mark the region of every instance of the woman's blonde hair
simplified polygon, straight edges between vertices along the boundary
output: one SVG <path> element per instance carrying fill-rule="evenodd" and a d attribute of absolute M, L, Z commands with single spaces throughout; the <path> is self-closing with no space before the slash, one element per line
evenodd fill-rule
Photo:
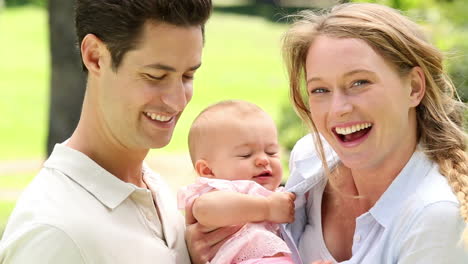
<path fill-rule="evenodd" d="M 416 110 L 418 129 L 419 142 L 427 156 L 439 165 L 441 174 L 445 175 L 460 203 L 460 213 L 466 223 L 468 219 L 468 172 L 466 148 L 467 136 L 463 127 L 463 116 L 466 111 L 466 105 L 459 100 L 453 83 L 444 71 L 442 53 L 428 42 L 418 25 L 392 8 L 376 4 L 342 4 L 334 7 L 330 10 L 321 14 L 317 14 L 311 11 L 303 11 L 295 16 L 295 23 L 285 34 L 283 38 L 283 53 L 289 75 L 290 91 L 295 110 L 304 122 L 308 124 L 313 132 L 317 147 L 327 172 L 329 171 L 324 157 L 322 144 L 316 128 L 311 118 L 304 91 L 306 58 L 309 47 L 317 36 L 323 35 L 339 38 L 354 38 L 363 40 L 388 61 L 394 65 L 401 75 L 408 73 L 414 66 L 419 66 L 425 74 L 426 90 L 424 97 Z M 464 243 L 468 247 L 468 228 L 466 227 L 462 238 Z"/>

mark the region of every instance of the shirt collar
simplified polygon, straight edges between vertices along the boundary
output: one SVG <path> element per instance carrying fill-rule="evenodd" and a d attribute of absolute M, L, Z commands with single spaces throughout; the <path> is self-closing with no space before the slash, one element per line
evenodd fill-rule
<path fill-rule="evenodd" d="M 403 169 L 383 194 L 374 206 L 370 209 L 370 213 L 383 227 L 387 227 L 395 217 L 399 210 L 403 205 L 405 200 L 417 189 L 418 185 L 422 182 L 424 177 L 429 173 L 433 165 L 432 163 L 423 152 L 417 149 Z"/>
<path fill-rule="evenodd" d="M 63 144 L 56 144 L 51 155 L 44 164 L 44 167 L 58 170 L 81 186 L 108 208 L 112 210 L 118 206 L 134 192 L 137 188 L 136 186 L 122 181 L 118 178 L 104 169 L 86 155 Z"/>
<path fill-rule="evenodd" d="M 292 192 L 296 193 L 296 195 L 300 195 L 305 193 L 313 187 L 318 183 L 326 179 L 325 177 L 323 165 L 319 156 L 313 148 L 301 158 L 297 160 L 293 161 L 295 169 L 291 173 L 286 185 L 286 190 Z M 328 144 L 324 144 L 324 153 L 327 160 L 327 164 L 331 172 L 337 164 L 338 164 L 339 160 L 338 156 Z"/>
<path fill-rule="evenodd" d="M 388 225 L 396 215 L 406 199 L 415 190 L 432 168 L 433 164 L 421 150 L 419 145 L 406 165 L 373 207 L 368 211 L 384 228 Z M 291 173 L 286 186 L 287 191 L 291 191 L 301 195 L 319 183 L 326 179 L 324 173 L 323 167 L 318 156 L 315 151 L 311 151 L 302 158 L 294 161 L 295 168 Z M 338 163 L 339 159 L 336 153 L 328 145 L 325 149 L 325 154 L 327 161 L 331 171 Z"/>

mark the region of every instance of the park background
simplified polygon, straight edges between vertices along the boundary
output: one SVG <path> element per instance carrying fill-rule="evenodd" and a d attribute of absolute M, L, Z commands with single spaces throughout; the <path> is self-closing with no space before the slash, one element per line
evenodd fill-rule
<path fill-rule="evenodd" d="M 283 66 L 280 50 L 281 36 L 288 27 L 288 20 L 283 17 L 304 8 L 320 9 L 328 7 L 338 2 L 375 2 L 398 8 L 422 25 L 433 43 L 447 54 L 450 60 L 446 67 L 458 87 L 460 96 L 465 103 L 468 99 L 468 0 L 359 0 L 353 1 L 313 0 L 214 0 L 215 10 L 206 27 L 206 42 L 203 54 L 203 66 L 197 73 L 194 86 L 194 96 L 178 123 L 171 143 L 162 150 L 152 150 L 147 159 L 148 164 L 168 180 L 173 190 L 194 180 L 194 176 L 187 151 L 186 138 L 189 126 L 196 115 L 208 105 L 223 99 L 242 99 L 256 103 L 272 115 L 279 127 L 280 142 L 284 147 L 283 161 L 286 172 L 288 152 L 296 140 L 307 132 L 290 107 L 286 72 Z M 52 61 L 51 54 L 61 46 L 51 47 L 50 12 L 60 12 L 61 6 L 56 4 L 71 0 L 26 0 L 0 0 L 0 199 L 0 237 L 17 198 L 39 170 L 46 157 L 50 124 L 63 128 L 56 115 L 69 112 L 72 105 L 81 105 L 81 96 L 70 96 L 51 106 Z M 74 91 L 73 86 L 59 87 L 63 94 L 70 95 L 83 92 L 84 86 Z M 66 137 L 74 125 L 64 124 L 62 133 Z M 56 3 L 55 10 L 50 5 Z"/>

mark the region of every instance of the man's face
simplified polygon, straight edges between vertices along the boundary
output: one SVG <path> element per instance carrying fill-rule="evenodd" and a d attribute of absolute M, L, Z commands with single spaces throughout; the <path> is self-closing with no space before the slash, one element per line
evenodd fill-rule
<path fill-rule="evenodd" d="M 169 143 L 175 126 L 183 110 L 191 99 L 193 92 L 193 78 L 196 70 L 201 64 L 201 58 L 203 42 L 200 27 L 181 27 L 163 23 L 146 22 L 136 49 L 131 50 L 125 54 L 120 65 L 116 70 L 112 69 L 110 59 L 103 60 L 102 71 L 98 79 L 97 103 L 99 120 L 105 126 L 104 131 L 111 140 L 125 148 L 134 149 L 160 148 L 165 146 Z"/>

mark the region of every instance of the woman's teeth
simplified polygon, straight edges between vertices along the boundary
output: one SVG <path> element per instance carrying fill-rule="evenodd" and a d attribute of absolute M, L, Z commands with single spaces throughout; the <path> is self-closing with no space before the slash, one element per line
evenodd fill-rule
<path fill-rule="evenodd" d="M 337 134 L 344 135 L 348 135 L 364 129 L 371 127 L 373 125 L 370 123 L 364 123 L 360 124 L 354 125 L 347 127 L 336 127 L 335 129 Z"/>

